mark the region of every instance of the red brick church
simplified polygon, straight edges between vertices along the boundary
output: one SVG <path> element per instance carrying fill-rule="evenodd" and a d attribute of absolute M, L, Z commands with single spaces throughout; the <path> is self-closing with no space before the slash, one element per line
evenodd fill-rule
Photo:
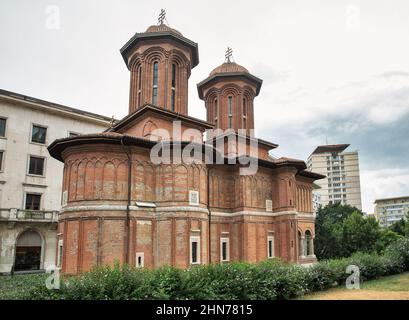
<path fill-rule="evenodd" d="M 232 61 L 230 50 L 226 56 L 226 61 L 212 71 L 208 77 L 196 86 L 207 111 L 206 121 L 188 116 L 188 82 L 192 69 L 199 64 L 198 45 L 164 23 L 162 18 L 159 23 L 150 27 L 143 33 L 136 33 L 120 51 L 130 72 L 130 91 L 129 114 L 105 132 L 67 138 L 54 141 L 49 147 L 50 155 L 64 163 L 62 208 L 59 219 L 57 264 L 65 274 L 77 274 L 96 265 L 112 264 L 116 261 L 138 267 L 152 268 L 169 265 L 185 268 L 192 265 L 236 261 L 256 262 L 275 257 L 295 263 L 309 263 L 315 261 L 313 245 L 314 233 L 314 221 L 312 205 L 312 183 L 323 176 L 306 170 L 306 164 L 301 160 L 271 157 L 268 152 L 279 145 L 254 138 L 254 100 L 260 91 L 262 80 L 251 74 L 247 69 Z M 187 152 L 196 160 L 187 162 L 173 157 L 170 163 L 152 161 L 152 152 L 159 146 L 158 156 L 186 148 L 190 145 L 200 149 L 200 153 Z M 244 174 L 241 159 L 256 160 L 257 170 L 251 174 Z M 224 132 L 206 132 L 213 129 Z"/>

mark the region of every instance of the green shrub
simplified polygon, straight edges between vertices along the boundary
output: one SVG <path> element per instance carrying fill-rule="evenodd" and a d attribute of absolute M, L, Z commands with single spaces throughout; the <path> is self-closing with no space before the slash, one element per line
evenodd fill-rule
<path fill-rule="evenodd" d="M 395 261 L 399 261 L 401 264 L 402 271 L 409 271 L 409 237 L 405 237 L 398 240 L 394 243 L 393 243 L 386 249 L 385 254 L 388 258 L 393 260 Z"/>
<path fill-rule="evenodd" d="M 24 277 L 6 277 L 0 278 L 0 294 L 7 293 L 6 298 L 21 299 L 90 299 L 94 300 L 161 299 L 183 300 L 202 299 L 221 299 L 225 300 L 246 299 L 289 299 L 310 292 L 324 290 L 337 285 L 343 285 L 350 274 L 345 273 L 348 265 L 358 265 L 362 280 L 368 280 L 409 270 L 409 238 L 404 238 L 392 243 L 385 251 L 384 255 L 364 253 L 356 253 L 348 258 L 325 260 L 308 267 L 287 263 L 274 259 L 255 264 L 241 262 L 195 266 L 186 270 L 166 266 L 155 270 L 143 269 L 136 269 L 125 265 L 121 266 L 117 264 L 113 267 L 99 267 L 75 277 L 61 280 L 61 290 L 47 290 L 44 283 L 47 275 Z M 12 290 L 14 285 L 18 290 L 13 294 L 7 290 Z"/>

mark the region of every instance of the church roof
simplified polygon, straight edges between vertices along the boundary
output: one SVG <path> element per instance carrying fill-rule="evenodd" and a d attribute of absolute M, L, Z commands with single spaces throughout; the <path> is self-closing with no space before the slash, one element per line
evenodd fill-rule
<path fill-rule="evenodd" d="M 256 95 L 258 95 L 262 84 L 263 80 L 253 75 L 244 67 L 232 61 L 228 60 L 228 61 L 217 67 L 212 71 L 206 79 L 197 84 L 198 92 L 200 98 L 203 99 L 203 90 L 206 85 L 221 78 L 230 77 L 236 77 L 243 78 L 250 81 L 254 83 L 256 87 Z"/>
<path fill-rule="evenodd" d="M 116 122 L 114 126 L 104 131 L 107 132 L 115 132 L 129 125 L 137 119 L 144 114 L 149 112 L 152 113 L 157 114 L 175 121 L 178 120 L 189 125 L 201 128 L 204 130 L 207 129 L 211 129 L 215 126 L 213 124 L 203 120 L 193 117 L 185 115 L 169 110 L 159 107 L 148 104 L 145 105 L 125 117 L 118 122 Z"/>
<path fill-rule="evenodd" d="M 247 69 L 240 65 L 234 62 L 226 62 L 221 65 L 217 67 L 211 72 L 209 76 L 212 76 L 217 74 L 234 73 L 241 72 L 245 73 L 249 73 L 249 71 Z"/>
<path fill-rule="evenodd" d="M 182 33 L 177 30 L 172 28 L 165 24 L 160 24 L 158 25 L 153 25 L 148 28 L 145 32 L 146 33 L 169 32 L 174 33 L 180 36 L 183 36 Z"/>
<path fill-rule="evenodd" d="M 126 64 L 128 64 L 127 58 L 129 51 L 133 48 L 141 41 L 148 40 L 152 40 L 160 38 L 165 39 L 170 39 L 179 43 L 187 47 L 191 50 L 192 56 L 192 68 L 198 65 L 199 61 L 198 44 L 186 38 L 178 31 L 172 28 L 167 25 L 162 23 L 163 24 L 154 25 L 150 26 L 146 31 L 141 33 L 136 33 L 120 50 L 121 54 Z"/>

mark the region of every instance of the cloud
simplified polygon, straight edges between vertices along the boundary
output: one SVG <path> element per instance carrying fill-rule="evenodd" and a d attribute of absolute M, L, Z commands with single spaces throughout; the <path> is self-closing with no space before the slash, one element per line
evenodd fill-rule
<path fill-rule="evenodd" d="M 399 71 L 389 71 L 373 76 L 376 77 L 384 78 L 397 77 L 409 77 L 409 72 Z"/>
<path fill-rule="evenodd" d="M 365 170 L 361 170 L 361 184 L 363 197 L 363 208 L 368 212 L 373 212 L 374 208 L 374 204 L 373 203 L 375 199 L 392 197 L 403 196 L 409 196 L 409 168 L 397 169 Z"/>
<path fill-rule="evenodd" d="M 299 84 L 287 74 L 280 82 L 266 88 L 269 94 L 262 97 L 257 101 L 257 108 L 260 104 L 261 114 L 273 112 L 274 116 L 270 118 L 263 117 L 258 118 L 261 129 L 272 125 L 280 127 L 297 127 L 301 125 L 309 129 L 332 119 L 354 119 L 353 123 L 349 123 L 348 131 L 355 131 L 360 129 L 362 125 L 373 125 L 393 123 L 409 113 L 409 76 L 404 76 L 406 72 L 395 72 L 386 72 L 360 81 L 350 82 L 338 87 L 332 87 L 310 88 Z"/>

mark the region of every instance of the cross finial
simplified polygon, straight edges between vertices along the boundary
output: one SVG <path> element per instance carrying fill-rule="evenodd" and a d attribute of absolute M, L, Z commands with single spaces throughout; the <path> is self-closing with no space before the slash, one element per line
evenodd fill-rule
<path fill-rule="evenodd" d="M 110 126 L 111 128 L 114 127 L 115 123 L 115 119 L 113 114 L 110 122 Z"/>
<path fill-rule="evenodd" d="M 231 62 L 232 56 L 232 52 L 233 52 L 232 48 L 228 47 L 227 48 L 226 52 L 225 57 L 227 61 L 227 62 Z"/>
<path fill-rule="evenodd" d="M 159 15 L 158 22 L 158 24 L 163 24 L 165 19 L 166 19 L 166 11 L 163 9 L 161 9 L 161 11 Z"/>

